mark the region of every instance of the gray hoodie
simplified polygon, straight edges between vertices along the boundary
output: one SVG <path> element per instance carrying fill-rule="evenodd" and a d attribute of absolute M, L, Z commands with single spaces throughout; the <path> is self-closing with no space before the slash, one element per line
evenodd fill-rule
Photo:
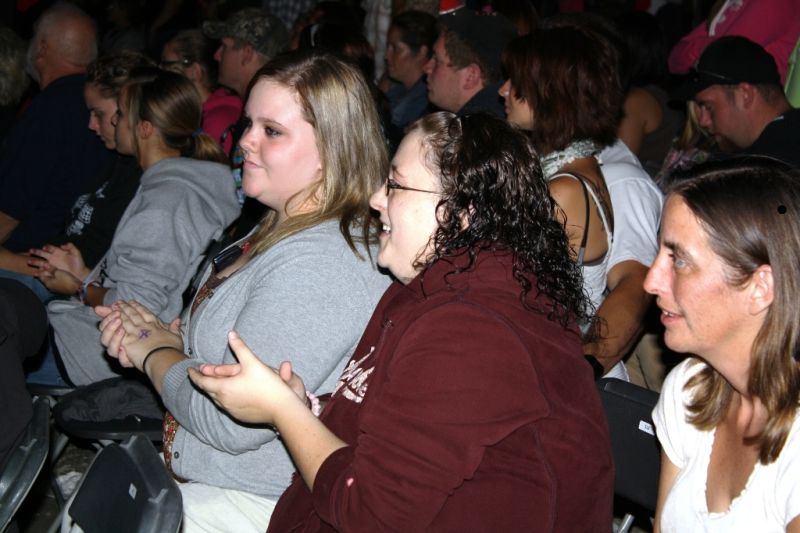
<path fill-rule="evenodd" d="M 137 300 L 165 321 L 170 321 L 179 315 L 182 305 L 182 295 L 196 271 L 206 249 L 238 215 L 239 209 L 229 168 L 221 164 L 184 158 L 169 158 L 156 163 L 142 175 L 139 189 L 120 220 L 109 250 L 84 282 L 96 282 L 109 289 L 104 298 L 104 304 L 109 305 L 118 300 Z M 99 341 L 98 319 L 92 308 L 73 298 L 69 300 L 51 302 L 48 307 L 48 315 L 54 330 L 55 341 L 70 379 L 78 386 L 117 376 Z"/>

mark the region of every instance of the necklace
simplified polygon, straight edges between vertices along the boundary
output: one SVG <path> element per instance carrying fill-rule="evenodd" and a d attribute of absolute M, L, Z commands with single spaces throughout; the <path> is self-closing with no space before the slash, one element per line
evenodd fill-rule
<path fill-rule="evenodd" d="M 541 157 L 541 163 L 545 177 L 549 177 L 555 174 L 562 167 L 578 159 L 592 156 L 600 151 L 598 144 L 591 140 L 585 139 L 576 141 L 570 144 L 563 150 L 552 152 Z"/>

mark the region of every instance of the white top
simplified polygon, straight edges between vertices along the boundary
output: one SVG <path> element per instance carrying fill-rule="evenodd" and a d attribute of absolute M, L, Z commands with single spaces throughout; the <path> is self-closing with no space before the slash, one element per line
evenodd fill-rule
<path fill-rule="evenodd" d="M 569 177 L 584 184 L 588 194 L 597 209 L 602 225 L 607 237 L 607 251 L 602 257 L 589 263 L 584 262 L 580 265 L 583 281 L 583 287 L 596 310 L 603 301 L 606 295 L 608 270 L 614 244 L 613 231 L 609 222 L 609 218 L 591 182 L 575 174 L 567 172 L 558 172 L 548 178 L 549 182 L 562 177 Z"/>
<path fill-rule="evenodd" d="M 638 160 L 621 140 L 617 140 L 615 144 L 603 150 L 599 156 L 602 171 L 609 193 L 614 213 L 614 246 L 612 250 L 608 268 L 627 260 L 634 260 L 649 268 L 658 252 L 658 230 L 662 213 L 663 195 L 653 180 L 642 167 Z"/>
<path fill-rule="evenodd" d="M 715 431 L 699 431 L 685 420 L 685 405 L 692 395 L 683 388 L 688 379 L 707 365 L 690 357 L 672 370 L 665 380 L 659 401 L 653 412 L 653 418 L 664 453 L 680 471 L 665 501 L 661 516 L 661 530 L 666 533 L 673 532 L 758 532 L 762 533 L 783 532 L 790 521 L 800 514 L 800 426 L 796 418 L 786 443 L 776 461 L 768 465 L 756 464 L 744 490 L 732 501 L 730 509 L 723 513 L 708 513 L 705 492 L 708 467 Z"/>

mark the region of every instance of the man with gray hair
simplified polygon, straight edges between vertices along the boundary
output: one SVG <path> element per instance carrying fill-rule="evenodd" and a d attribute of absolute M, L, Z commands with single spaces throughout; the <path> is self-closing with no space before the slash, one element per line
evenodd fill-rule
<path fill-rule="evenodd" d="M 28 52 L 28 71 L 40 86 L 41 91 L 9 131 L 0 150 L 0 234 L 1 254 L 25 252 L 50 241 L 62 228 L 76 198 L 96 187 L 106 165 L 111 161 L 110 153 L 93 132 L 86 127 L 90 115 L 83 98 L 86 67 L 96 56 L 96 32 L 94 20 L 72 4 L 57 3 L 42 14 L 35 26 Z"/>
<path fill-rule="evenodd" d="M 285 49 L 289 40 L 288 32 L 282 21 L 258 8 L 248 8 L 236 12 L 223 22 L 204 22 L 202 31 L 206 36 L 222 41 L 214 56 L 219 64 L 218 83 L 231 89 L 244 99 L 249 83 L 257 71 L 273 57 Z"/>

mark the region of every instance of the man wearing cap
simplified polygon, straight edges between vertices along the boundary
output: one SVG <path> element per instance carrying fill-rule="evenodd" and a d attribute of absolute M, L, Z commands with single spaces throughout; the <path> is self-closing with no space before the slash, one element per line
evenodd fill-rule
<path fill-rule="evenodd" d="M 219 64 L 218 83 L 231 89 L 244 99 L 247 88 L 255 73 L 274 56 L 285 49 L 289 39 L 287 30 L 281 20 L 257 8 L 248 8 L 236 12 L 223 22 L 204 22 L 203 31 L 206 36 L 222 41 L 214 56 Z"/>
<path fill-rule="evenodd" d="M 800 111 L 792 108 L 782 90 L 779 73 L 774 58 L 759 45 L 742 36 L 730 36 L 717 39 L 705 49 L 691 73 L 689 81 L 679 92 L 679 96 L 693 99 L 700 108 L 699 125 L 707 129 L 721 141 L 726 141 L 742 153 L 770 156 L 800 167 Z"/>
<path fill-rule="evenodd" d="M 443 29 L 433 48 L 433 56 L 425 66 L 429 100 L 439 108 L 462 115 L 479 111 L 487 112 L 501 118 L 505 117 L 503 105 L 498 95 L 501 75 L 500 59 L 503 48 L 516 34 L 514 27 L 505 17 L 495 14 L 482 16 L 468 9 L 460 9 L 452 13 L 441 15 L 439 19 Z"/>
<path fill-rule="evenodd" d="M 205 22 L 202 27 L 204 35 L 222 41 L 214 56 L 219 64 L 218 75 L 218 82 L 234 91 L 245 101 L 250 82 L 258 70 L 276 55 L 286 49 L 289 41 L 288 31 L 280 19 L 258 8 L 246 8 L 236 12 L 223 22 Z M 265 209 L 263 205 L 254 200 L 245 198 L 241 187 L 243 156 L 238 144 L 244 129 L 243 120 L 232 131 L 234 148 L 230 155 L 233 175 L 240 201 L 243 205 L 240 217 L 235 224 L 237 229 L 233 237 L 237 239 L 248 233 L 261 218 Z"/>

